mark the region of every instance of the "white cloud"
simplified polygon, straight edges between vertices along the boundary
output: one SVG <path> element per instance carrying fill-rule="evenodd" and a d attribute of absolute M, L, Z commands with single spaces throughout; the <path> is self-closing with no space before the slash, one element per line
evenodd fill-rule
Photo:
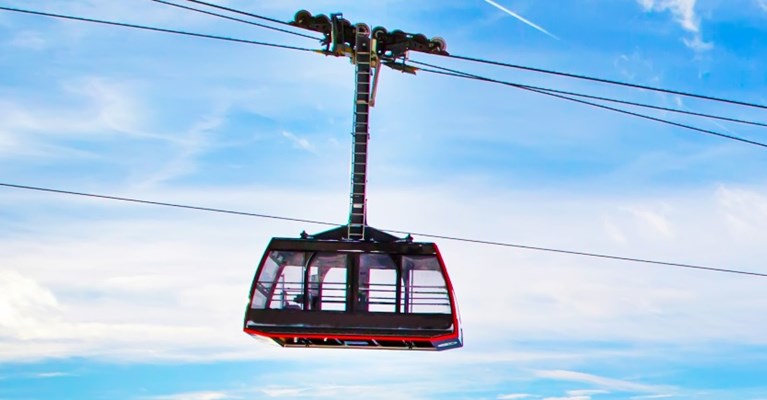
<path fill-rule="evenodd" d="M 282 136 L 286 138 L 297 148 L 313 153 L 315 152 L 315 147 L 308 139 L 300 137 L 290 132 L 286 131 L 282 131 Z"/>
<path fill-rule="evenodd" d="M 761 228 L 767 221 L 767 197 L 762 193 L 742 188 L 720 186 L 716 191 L 716 199 L 720 207 L 720 211 L 725 221 L 726 228 L 731 235 L 739 241 L 746 240 L 751 240 L 756 234 L 758 237 Z"/>
<path fill-rule="evenodd" d="M 157 127 L 142 95 L 144 83 L 136 81 L 114 79 L 98 76 L 63 79 L 60 89 L 52 91 L 53 95 L 42 98 L 0 98 L 0 158 L 27 160 L 31 157 L 44 159 L 87 160 L 103 161 L 108 158 L 112 165 L 118 168 L 125 168 L 124 172 L 136 186 L 148 187 L 166 182 L 197 170 L 197 158 L 216 143 L 210 138 L 226 121 L 224 116 L 231 104 L 211 109 L 209 113 L 183 121 L 188 126 L 166 134 L 170 129 Z M 159 157 L 148 155 L 136 156 L 136 148 L 145 153 L 143 146 L 146 142 L 169 149 Z M 110 142 L 114 143 L 107 152 L 94 151 L 90 147 Z"/>
<path fill-rule="evenodd" d="M 686 30 L 690 32 L 699 32 L 699 17 L 696 15 L 695 8 L 697 0 L 638 0 L 639 2 L 646 11 L 653 11 L 660 12 L 667 11 L 671 12 L 674 17 L 681 26 Z"/>
<path fill-rule="evenodd" d="M 148 397 L 142 398 L 148 400 L 218 400 L 237 399 L 241 397 L 234 397 L 225 392 L 213 391 L 201 391 L 197 392 L 188 392 Z"/>
<path fill-rule="evenodd" d="M 582 396 L 578 395 L 579 396 L 554 397 L 546 397 L 542 399 L 544 400 L 589 400 L 593 399 L 589 396 Z"/>
<path fill-rule="evenodd" d="M 713 42 L 705 42 L 702 38 L 702 33 L 700 27 L 700 19 L 695 10 L 697 0 L 637 0 L 646 12 L 662 12 L 667 11 L 671 13 L 675 19 L 684 30 L 690 33 L 692 37 L 683 39 L 685 45 L 695 51 L 700 52 L 707 51 L 713 48 Z"/>
<path fill-rule="evenodd" d="M 51 378 L 62 377 L 73 376 L 73 374 L 72 373 L 62 372 L 43 372 L 45 373 L 40 373 L 34 374 L 34 377 L 39 378 Z"/>
<path fill-rule="evenodd" d="M 152 168 L 148 175 L 135 179 L 138 181 L 135 186 L 144 188 L 154 186 L 193 172 L 197 170 L 196 158 L 211 146 L 211 133 L 223 125 L 224 119 L 220 114 L 203 116 L 200 120 L 196 121 L 191 128 L 179 136 L 184 138 L 176 141 L 173 145 L 175 149 L 175 154 L 166 161 L 159 167 Z"/>
<path fill-rule="evenodd" d="M 767 12 L 767 0 L 756 0 L 758 5 L 763 11 Z"/>
<path fill-rule="evenodd" d="M 93 114 L 96 118 L 88 122 L 122 133 L 132 133 L 137 132 L 136 126 L 140 123 L 144 113 L 139 109 L 140 103 L 131 96 L 127 95 L 127 90 L 129 90 L 123 82 L 118 82 L 100 77 L 89 77 L 85 79 L 67 82 L 64 87 L 68 92 L 90 98 L 94 107 Z"/>
<path fill-rule="evenodd" d="M 610 239 L 619 244 L 627 244 L 628 242 L 625 235 L 623 234 L 621 229 L 613 222 L 608 218 L 604 218 L 603 223 L 604 229 Z"/>
<path fill-rule="evenodd" d="M 666 238 L 670 238 L 674 236 L 674 231 L 670 221 L 658 211 L 643 208 L 627 207 L 627 211 L 635 217 L 640 226 L 649 229 L 651 235 L 660 235 Z"/>
<path fill-rule="evenodd" d="M 259 390 L 264 394 L 269 397 L 295 397 L 307 391 L 307 388 L 264 388 Z"/>
<path fill-rule="evenodd" d="M 605 390 L 595 389 L 584 389 L 580 390 L 569 390 L 566 392 L 568 396 L 591 396 L 603 394 L 609 394 L 610 392 Z"/>
<path fill-rule="evenodd" d="M 694 35 L 691 39 L 685 38 L 682 39 L 684 44 L 689 48 L 697 52 L 703 52 L 711 50 L 714 46 L 713 42 L 707 42 L 703 41 L 700 35 Z"/>
<path fill-rule="evenodd" d="M 526 399 L 536 397 L 538 397 L 530 394 L 519 393 L 517 394 L 502 394 L 495 397 L 499 400 L 509 400 Z"/>
<path fill-rule="evenodd" d="M 46 317 L 56 313 L 59 308 L 59 304 L 51 292 L 34 280 L 24 276 L 16 271 L 2 269 L 0 273 L 0 337 L 10 337 L 22 339 L 29 339 L 38 337 L 43 334 L 47 328 L 41 323 Z"/>
<path fill-rule="evenodd" d="M 615 59 L 613 64 L 624 77 L 632 81 L 656 85 L 656 86 L 661 84 L 662 75 L 658 71 L 653 60 L 649 57 L 644 55 L 639 49 L 635 49 L 633 52 L 619 55 Z"/>
<path fill-rule="evenodd" d="M 41 50 L 45 49 L 47 44 L 45 39 L 43 37 L 39 32 L 31 31 L 23 31 L 18 33 L 9 41 L 9 45 L 23 49 L 34 50 Z"/>
<path fill-rule="evenodd" d="M 581 372 L 564 370 L 546 370 L 544 371 L 536 371 L 536 376 L 543 378 L 566 381 L 592 384 L 611 391 L 632 392 L 656 392 L 668 389 L 657 386 L 642 384 L 629 381 L 610 378 L 600 376 Z M 591 396 L 579 396 L 588 399 Z"/>
<path fill-rule="evenodd" d="M 70 145 L 68 141 L 101 143 L 111 140 L 154 140 L 170 143 L 178 142 L 176 135 L 161 135 L 145 130 L 149 113 L 137 93 L 136 82 L 123 81 L 97 76 L 64 79 L 57 88 L 53 88 L 43 96 L 33 97 L 13 93 L 0 98 L 0 157 L 17 158 L 32 156 L 51 158 L 64 158 L 72 156 L 98 158 L 98 154 L 78 149 L 76 145 Z"/>
<path fill-rule="evenodd" d="M 23 219 L 35 230 L 3 237 L 0 242 L 0 322 L 0 354 L 5 361 L 72 355 L 128 359 L 240 359 L 303 355 L 260 345 L 241 332 L 242 308 L 261 248 L 271 236 L 292 236 L 312 226 L 168 210 L 76 199 L 41 198 L 38 194 L 17 193 L 0 199 L 5 210 L 12 204 L 23 217 L 25 204 L 39 211 L 52 201 L 71 212 L 47 216 L 36 211 Z M 646 344 L 663 343 L 708 346 L 721 340 L 737 343 L 764 343 L 765 322 L 755 317 L 767 311 L 767 301 L 759 301 L 763 282 L 754 279 L 651 266 L 440 241 L 461 305 L 467 342 L 474 348 L 455 355 L 466 363 L 559 363 L 605 356 L 598 351 L 546 353 L 495 348 L 490 354 L 482 343 L 494 343 L 512 332 L 518 340 L 599 340 Z M 591 198 L 568 199 L 558 195 L 492 192 L 489 188 L 463 186 L 452 188 L 434 188 L 404 195 L 397 190 L 377 191 L 372 215 L 390 228 L 407 228 L 466 237 L 487 238 L 486 232 L 504 232 L 496 240 L 757 270 L 755 261 L 767 256 L 759 234 L 767 227 L 766 196 L 747 188 L 721 188 L 710 194 L 693 193 L 679 198 L 595 200 Z M 342 219 L 346 206 L 335 193 L 280 192 L 255 188 L 128 193 L 134 197 L 329 220 Z M 632 248 L 614 245 L 599 224 L 589 223 L 609 209 L 624 210 L 627 202 L 637 209 L 649 209 L 641 204 L 669 204 L 663 217 L 674 221 L 673 235 L 659 239 L 641 230 L 661 232 L 648 221 L 646 226 L 633 224 L 631 219 L 617 220 Z M 510 210 L 478 226 L 481 210 Z M 76 217 L 83 206 L 100 218 L 90 223 Z M 484 273 L 480 282 L 471 265 L 482 265 Z M 636 357 L 618 351 L 609 357 Z"/>
<path fill-rule="evenodd" d="M 129 22 L 152 26 L 161 26 L 170 28 L 184 26 L 200 26 L 209 25 L 216 21 L 206 16 L 191 12 L 181 11 L 176 8 L 158 4 L 137 8 L 124 3 L 101 0 L 89 0 L 75 3 L 58 3 L 40 4 L 37 9 L 50 12 L 71 15 L 86 15 L 92 18 Z M 99 25 L 76 23 L 62 24 L 64 30 L 93 29 L 99 29 Z"/>

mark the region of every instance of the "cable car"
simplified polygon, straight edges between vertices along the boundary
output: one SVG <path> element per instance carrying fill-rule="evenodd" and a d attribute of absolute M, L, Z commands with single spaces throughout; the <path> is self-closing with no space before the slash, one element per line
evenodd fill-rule
<path fill-rule="evenodd" d="M 366 229 L 366 241 L 344 240 L 349 227 L 341 227 L 312 236 L 303 235 L 299 238 L 273 238 L 265 252 L 252 286 L 249 305 L 245 319 L 245 333 L 269 338 L 283 347 L 343 347 L 422 350 L 444 350 L 463 346 L 453 288 L 436 244 L 402 239 L 371 228 Z"/>
<path fill-rule="evenodd" d="M 325 33 L 327 42 L 335 47 L 327 53 L 337 55 L 351 55 L 356 68 L 356 82 L 349 223 L 312 236 L 302 233 L 301 238 L 273 238 L 264 253 L 252 284 L 244 322 L 244 331 L 255 337 L 266 338 L 283 347 L 314 347 L 424 350 L 445 350 L 463 347 L 462 334 L 453 288 L 436 244 L 425 242 L 414 242 L 410 236 L 403 239 L 367 226 L 366 203 L 368 133 L 368 115 L 374 99 L 375 88 L 371 86 L 371 71 L 378 73 L 382 60 L 378 57 L 392 52 L 372 44 L 370 28 L 363 24 L 353 26 L 354 39 L 344 33 L 353 25 L 337 16 L 313 18 L 324 23 L 304 24 Z M 296 21 L 308 21 L 312 15 L 302 11 L 296 15 Z"/>

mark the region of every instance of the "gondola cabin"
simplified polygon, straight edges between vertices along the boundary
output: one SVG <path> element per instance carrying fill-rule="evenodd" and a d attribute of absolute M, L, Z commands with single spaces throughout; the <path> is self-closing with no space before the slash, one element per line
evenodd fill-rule
<path fill-rule="evenodd" d="M 452 286 L 437 246 L 433 243 L 414 242 L 409 238 L 403 239 L 372 228 L 367 224 L 366 209 L 367 161 L 369 135 L 368 122 L 376 88 L 370 77 L 378 75 L 381 65 L 393 66 L 396 59 L 405 57 L 409 50 L 444 53 L 444 41 L 433 40 L 434 45 L 425 45 L 420 35 L 388 34 L 379 28 L 375 41 L 371 41 L 371 29 L 365 24 L 353 25 L 338 14 L 313 16 L 308 11 L 298 11 L 293 25 L 325 34 L 326 54 L 350 57 L 356 69 L 349 224 L 313 236 L 303 235 L 299 238 L 273 238 L 261 260 L 252 285 L 243 330 L 253 336 L 267 338 L 284 347 L 311 347 L 434 350 L 444 350 L 462 347 L 462 335 Z"/>
<path fill-rule="evenodd" d="M 343 240 L 344 226 L 312 237 L 272 239 L 261 261 L 251 289 L 244 329 L 248 334 L 267 338 L 284 347 L 303 347 L 440 350 L 462 347 L 462 335 L 452 286 L 435 243 L 416 242 L 404 240 L 372 228 L 366 228 L 368 241 Z"/>

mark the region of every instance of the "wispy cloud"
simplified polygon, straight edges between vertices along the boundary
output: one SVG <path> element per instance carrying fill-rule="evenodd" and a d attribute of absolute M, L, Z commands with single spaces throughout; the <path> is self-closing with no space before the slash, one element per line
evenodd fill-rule
<path fill-rule="evenodd" d="M 303 393 L 308 389 L 304 388 L 264 388 L 259 390 L 265 395 L 269 397 L 275 398 L 280 397 L 295 397 Z"/>
<path fill-rule="evenodd" d="M 34 377 L 39 378 L 52 378 L 61 377 L 72 376 L 73 374 L 65 372 L 46 372 L 42 373 L 38 373 L 34 375 Z"/>
<path fill-rule="evenodd" d="M 692 112 L 701 112 L 700 110 L 687 106 L 681 96 L 674 96 L 673 101 L 676 106 L 681 109 Z M 710 119 L 706 122 L 724 131 L 733 135 L 737 135 L 737 133 L 725 125 L 714 119 Z"/>
<path fill-rule="evenodd" d="M 91 152 L 84 144 L 103 143 L 109 140 L 137 141 L 142 140 L 156 140 L 165 143 L 174 143 L 178 141 L 174 135 L 158 135 L 144 128 L 149 113 L 135 87 L 135 82 L 112 79 L 97 76 L 64 79 L 43 96 L 28 97 L 10 89 L 0 97 L 0 157 L 6 158 L 33 157 L 50 159 L 64 156 L 99 157 L 97 153 Z M 127 142 L 120 143 L 123 147 Z"/>
<path fill-rule="evenodd" d="M 603 394 L 609 394 L 609 391 L 597 389 L 586 389 L 584 390 L 570 390 L 566 392 L 568 396 L 591 396 Z"/>
<path fill-rule="evenodd" d="M 662 12 L 666 11 L 670 12 L 683 29 L 692 34 L 692 38 L 683 38 L 682 41 L 687 47 L 697 52 L 702 52 L 710 50 L 714 47 L 712 42 L 706 42 L 702 39 L 702 35 L 700 27 L 700 19 L 695 10 L 696 0 L 637 0 L 646 12 Z"/>
<path fill-rule="evenodd" d="M 233 397 L 225 392 L 213 391 L 202 391 L 198 392 L 188 392 L 166 395 L 147 397 L 143 399 L 150 400 L 218 400 L 235 399 L 238 397 Z"/>
<path fill-rule="evenodd" d="M 661 212 L 644 208 L 627 207 L 625 210 L 636 218 L 638 225 L 649 228 L 650 235 L 661 235 L 666 238 L 670 238 L 674 236 L 674 231 L 671 223 Z"/>
<path fill-rule="evenodd" d="M 535 372 L 536 377 L 551 379 L 574 382 L 586 383 L 598 386 L 604 389 L 617 391 L 630 392 L 656 392 L 666 389 L 657 386 L 642 384 L 629 381 L 610 378 L 576 371 L 562 370 L 544 370 Z"/>
<path fill-rule="evenodd" d="M 530 398 L 537 397 L 530 394 L 520 393 L 516 394 L 506 394 L 498 395 L 497 398 L 499 400 L 511 400 L 526 399 Z"/>
<path fill-rule="evenodd" d="M 647 11 L 654 11 L 658 12 L 667 11 L 671 12 L 672 14 L 684 29 L 691 32 L 699 32 L 699 19 L 696 14 L 695 11 L 696 0 L 638 0 L 641 6 Z"/>
<path fill-rule="evenodd" d="M 491 5 L 513 17 L 520 21 L 537 30 L 557 40 L 561 40 L 559 38 L 544 28 L 527 19 L 505 7 L 499 4 L 492 0 L 485 0 L 485 2 Z"/>
<path fill-rule="evenodd" d="M 702 52 L 710 50 L 714 48 L 713 42 L 709 42 L 703 41 L 702 37 L 701 37 L 700 33 L 696 33 L 692 38 L 683 38 L 682 40 L 685 45 L 689 48 L 697 52 Z"/>
<path fill-rule="evenodd" d="M 757 0 L 757 3 L 760 8 L 764 11 L 767 12 L 767 0 Z"/>
<path fill-rule="evenodd" d="M 43 38 L 42 35 L 37 32 L 31 31 L 22 31 L 17 34 L 9 41 L 9 45 L 19 48 L 31 50 L 43 50 L 46 46 L 46 42 Z"/>
<path fill-rule="evenodd" d="M 241 296 L 247 291 L 253 255 L 248 245 L 253 241 L 266 243 L 271 235 L 298 232 L 304 226 L 264 223 L 255 237 L 240 222 L 170 213 L 160 221 L 152 214 L 126 222 L 105 218 L 98 223 L 79 220 L 76 206 L 55 221 L 39 214 L 47 203 L 33 203 L 34 215 L 25 222 L 43 233 L 26 238 L 0 240 L 0 257 L 6 270 L 0 274 L 0 362 L 59 356 L 80 356 L 92 354 L 119 359 L 150 359 L 223 360 L 271 357 L 279 350 L 256 345 L 239 330 Z M 486 344 L 511 331 L 520 339 L 587 340 L 592 338 L 629 343 L 683 343 L 691 346 L 725 339 L 747 344 L 764 342 L 764 321 L 754 317 L 767 310 L 767 303 L 756 300 L 762 288 L 753 280 L 727 279 L 663 269 L 632 269 L 632 279 L 627 279 L 623 268 L 608 269 L 592 261 L 549 259 L 526 254 L 507 254 L 508 263 L 494 263 L 499 254 L 454 247 L 449 251 L 454 265 L 487 264 L 487 274 L 497 277 L 478 287 L 471 286 L 471 270 L 458 268 L 450 271 L 461 297 L 461 307 L 467 324 L 476 335 L 487 335 Z M 673 248 L 673 258 L 715 265 L 746 265 L 766 256 L 760 233 L 767 229 L 767 193 L 726 187 L 704 196 L 697 192 L 678 199 L 615 199 L 611 206 L 588 197 L 575 200 L 566 196 L 503 194 L 481 185 L 464 185 L 462 190 L 485 195 L 455 199 L 452 190 L 433 186 L 417 194 L 394 191 L 379 191 L 380 211 L 390 226 L 424 227 L 424 231 L 452 232 L 439 216 L 456 215 L 449 223 L 465 226 L 479 215 L 472 208 L 515 210 L 487 222 L 481 229 L 498 230 L 514 222 L 520 232 L 535 232 L 531 227 L 558 224 L 557 235 L 545 234 L 550 243 L 588 249 L 598 244 L 607 252 L 621 254 L 606 243 L 608 235 L 594 220 L 608 207 L 617 211 L 615 223 L 637 254 L 656 255 Z M 293 215 L 308 203 L 314 204 L 317 220 L 331 214 L 338 197 L 334 191 L 297 196 L 298 191 L 244 190 L 179 190 L 153 189 L 151 194 L 125 193 L 130 197 L 143 197 L 186 204 L 217 205 L 233 209 L 273 210 L 275 215 Z M 466 363 L 545 364 L 544 371 L 557 371 L 577 360 L 605 357 L 604 353 L 582 350 L 551 353 L 513 352 L 506 348 L 458 353 Z M 661 214 L 673 236 L 656 238 L 665 225 L 628 214 L 624 205 Z M 31 202 L 9 194 L 0 200 L 5 209 Z M 535 234 L 518 234 L 518 241 L 532 243 L 543 240 Z M 566 372 L 571 381 L 594 382 L 588 375 Z M 525 388 L 499 391 L 493 394 L 537 394 Z M 103 296 L 103 302 L 67 294 L 80 292 Z M 421 208 L 407 208 L 410 203 L 429 204 L 429 214 Z M 115 207 L 115 213 L 134 215 L 130 209 Z M 212 227 L 231 236 L 210 235 Z M 729 243 L 728 251 L 709 243 Z M 225 273 L 209 265 L 229 265 Z M 582 389 L 613 389 L 593 384 Z M 121 309 L 119 322 L 113 319 L 114 309 Z M 512 273 L 506 265 L 522 265 Z M 60 198 L 49 200 L 64 208 Z M 548 220 L 533 217 L 546 212 Z M 470 227 L 463 235 L 474 237 Z M 554 273 L 562 279 L 545 279 Z M 669 208 L 653 206 L 668 202 Z M 717 316 L 705 320 L 700 315 Z M 185 271 L 199 271 L 191 276 Z"/>
<path fill-rule="evenodd" d="M 174 143 L 177 151 L 174 157 L 170 158 L 163 166 L 149 174 L 149 176 L 142 179 L 136 186 L 141 187 L 148 187 L 168 181 L 193 172 L 197 170 L 197 165 L 196 158 L 207 150 L 211 145 L 210 135 L 224 124 L 224 118 L 220 115 L 209 115 L 203 117 L 198 121 L 183 135 L 184 139 Z"/>
<path fill-rule="evenodd" d="M 290 132 L 283 131 L 281 135 L 291 141 L 295 147 L 309 152 L 314 153 L 315 151 L 314 145 L 305 138 L 300 137 Z"/>

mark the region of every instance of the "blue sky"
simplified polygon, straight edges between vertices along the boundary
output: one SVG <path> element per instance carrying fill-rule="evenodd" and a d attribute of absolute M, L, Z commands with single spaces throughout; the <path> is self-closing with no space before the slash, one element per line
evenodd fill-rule
<path fill-rule="evenodd" d="M 439 241 L 460 301 L 465 339 L 464 349 L 435 354 L 282 349 L 259 343 L 241 332 L 241 319 L 254 269 L 269 238 L 323 230 L 322 226 L 217 215 L 5 189 L 0 189 L 0 399 L 166 399 L 335 398 L 607 400 L 615 399 L 767 399 L 767 304 L 764 279 Z M 347 60 L 311 54 L 0 12 L 0 181 L 344 223 L 347 211 L 353 69 Z M 767 152 L 759 148 L 490 84 L 420 73 L 415 77 L 384 69 L 371 125 L 369 221 L 378 227 L 767 272 L 764 233 L 767 228 Z M 403 1 L 231 1 L 227 5 L 288 21 L 299 8 L 326 13 L 341 11 L 350 20 L 444 37 L 453 53 L 767 104 L 767 3 L 763 0 L 662 0 L 494 1 L 531 23 L 526 23 L 484 0 Z M 315 42 L 144 1 L 2 1 L 2 5 L 309 47 Z M 413 59 L 507 80 L 766 122 L 764 111 L 413 54 Z M 656 112 L 648 114 L 766 142 L 763 129 Z"/>

